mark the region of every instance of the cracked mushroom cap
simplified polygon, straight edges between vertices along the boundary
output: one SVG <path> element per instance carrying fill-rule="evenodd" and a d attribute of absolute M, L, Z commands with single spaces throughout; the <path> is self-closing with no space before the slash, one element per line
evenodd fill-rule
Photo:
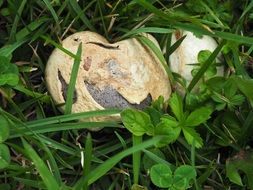
<path fill-rule="evenodd" d="M 104 109 L 107 108 L 125 108 L 129 107 L 133 108 L 142 109 L 149 105 L 151 101 L 157 99 L 161 94 L 165 99 L 169 98 L 171 91 L 169 79 L 164 69 L 151 50 L 141 44 L 137 39 L 133 38 L 121 41 L 111 44 L 102 36 L 93 32 L 85 31 L 71 35 L 62 41 L 62 46 L 73 53 L 76 53 L 79 45 L 82 41 L 83 51 L 81 57 L 81 61 L 76 81 L 72 111 L 73 113 Z M 48 89 L 56 104 L 64 105 L 66 98 L 67 87 L 70 79 L 74 59 L 58 49 L 55 49 L 49 58 L 46 68 L 45 76 Z M 159 47 L 157 41 L 150 35 L 144 34 L 150 39 Z M 64 110 L 64 106 L 60 106 L 61 110 Z"/>

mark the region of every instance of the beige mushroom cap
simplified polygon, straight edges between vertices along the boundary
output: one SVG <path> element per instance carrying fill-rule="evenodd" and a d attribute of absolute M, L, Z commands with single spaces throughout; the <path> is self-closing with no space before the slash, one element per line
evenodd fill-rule
<path fill-rule="evenodd" d="M 157 99 L 161 94 L 165 99 L 169 98 L 171 91 L 169 79 L 164 69 L 151 50 L 141 44 L 137 39 L 133 38 L 121 41 L 111 44 L 104 38 L 100 35 L 96 33 L 88 31 L 84 31 L 73 34 L 62 41 L 62 47 L 75 54 L 80 43 L 82 43 L 82 48 L 81 61 L 76 81 L 75 90 L 75 97 L 72 109 L 73 113 L 104 109 L 107 108 L 119 108 L 132 107 L 141 108 L 149 104 L 153 100 Z M 74 59 L 59 49 L 55 49 L 50 56 L 46 66 L 45 77 L 48 89 L 56 104 L 62 105 L 60 110 L 64 110 L 64 106 L 67 86 L 70 79 L 72 67 Z M 147 35 L 157 46 L 157 42 L 151 35 Z"/>
<path fill-rule="evenodd" d="M 176 42 L 181 37 L 186 35 L 185 39 L 183 41 L 177 49 L 171 54 L 170 59 L 170 67 L 172 71 L 179 74 L 183 77 L 185 78 L 188 83 L 192 80 L 193 76 L 192 78 L 191 72 L 194 66 L 194 64 L 198 63 L 197 56 L 198 58 L 198 53 L 202 50 L 208 50 L 212 52 L 215 50 L 218 45 L 216 41 L 211 37 L 206 35 L 204 35 L 200 37 L 195 36 L 192 32 L 186 31 L 175 31 L 177 32 L 173 33 L 171 42 L 172 44 Z M 219 67 L 218 69 L 217 67 L 217 75 L 223 75 L 224 69 L 223 67 Z M 220 57 L 221 59 L 221 54 L 217 56 L 217 62 Z"/>

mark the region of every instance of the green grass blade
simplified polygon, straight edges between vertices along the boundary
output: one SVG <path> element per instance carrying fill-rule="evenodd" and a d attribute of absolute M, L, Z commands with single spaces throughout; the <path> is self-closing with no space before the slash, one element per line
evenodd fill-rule
<path fill-rule="evenodd" d="M 71 6 L 78 16 L 77 15 L 78 19 L 80 16 L 80 18 L 87 28 L 92 31 L 95 31 L 95 29 L 91 23 L 90 23 L 89 19 L 85 16 L 84 12 L 80 7 L 77 2 L 78 1 L 70 0 L 69 2 Z"/>
<path fill-rule="evenodd" d="M 40 141 L 42 145 L 41 144 L 42 150 L 43 148 L 48 157 L 48 161 L 50 165 L 50 168 L 52 172 L 52 174 L 59 186 L 63 186 L 61 176 L 58 165 L 57 164 L 53 154 L 47 146 L 45 146 L 45 145 L 41 139 L 39 135 L 38 141 L 39 140 Z"/>
<path fill-rule="evenodd" d="M 27 38 L 23 38 L 23 39 L 16 42 L 12 44 L 6 45 L 0 48 L 0 54 L 1 56 L 5 56 L 7 57 L 11 56 L 14 51 L 22 45 L 28 41 L 28 39 Z"/>
<path fill-rule="evenodd" d="M 139 182 L 139 176 L 141 164 L 140 165 L 141 161 L 141 153 L 139 150 L 138 152 L 134 152 L 133 155 L 133 163 L 132 161 L 133 168 L 134 184 L 138 184 Z M 142 143 L 142 136 L 138 136 L 132 135 L 133 142 L 133 146 L 136 146 Z"/>
<path fill-rule="evenodd" d="M 171 169 L 175 169 L 175 165 L 174 167 L 172 164 L 161 158 L 155 154 L 148 150 L 143 150 L 144 153 L 151 159 L 157 163 L 165 164 L 171 167 Z"/>
<path fill-rule="evenodd" d="M 170 69 L 168 66 L 166 61 L 161 51 L 152 41 L 147 38 L 143 36 L 139 36 L 138 38 L 141 42 L 152 50 L 159 60 L 164 68 L 171 82 L 174 83 L 174 78 Z"/>
<path fill-rule="evenodd" d="M 226 44 L 226 41 L 223 40 L 214 51 L 209 57 L 205 63 L 203 63 L 203 64 L 195 76 L 194 76 L 187 89 L 188 89 L 189 93 L 191 91 L 198 82 L 202 76 L 203 76 L 206 71 L 216 58 L 219 53 L 224 45 Z"/>
<path fill-rule="evenodd" d="M 76 155 L 77 153 L 78 151 L 79 153 L 79 149 L 76 148 L 76 150 L 73 148 L 63 144 L 63 143 L 58 142 L 50 138 L 43 135 L 39 135 L 40 139 L 41 142 L 48 145 L 48 147 L 49 145 L 51 149 L 52 148 L 56 150 L 59 150 L 70 155 Z"/>
<path fill-rule="evenodd" d="M 153 33 L 166 34 L 171 33 L 175 30 L 171 29 L 156 27 L 143 27 L 141 28 L 135 29 L 130 31 L 126 33 L 122 36 L 121 35 L 120 40 L 123 39 L 127 38 L 134 35 L 144 33 Z"/>
<path fill-rule="evenodd" d="M 106 28 L 105 20 L 103 15 L 105 14 L 103 14 L 104 8 L 104 0 L 97 0 L 97 4 L 100 15 L 100 19 L 101 19 L 104 32 L 103 32 L 105 37 L 108 39 L 109 38 L 108 35 L 107 26 Z"/>
<path fill-rule="evenodd" d="M 51 4 L 49 0 L 41 0 L 43 1 L 50 12 L 52 16 L 55 21 L 55 22 L 57 29 L 60 29 L 60 24 L 59 26 L 60 21 L 59 23 L 59 19 L 57 15 L 57 14 Z"/>
<path fill-rule="evenodd" d="M 54 178 L 52 174 L 49 170 L 46 165 L 40 157 L 32 147 L 33 146 L 30 146 L 26 140 L 22 138 L 22 143 L 24 147 L 26 152 L 29 156 L 39 173 L 44 183 L 48 190 L 60 190 L 60 188 L 57 183 L 57 182 Z"/>
<path fill-rule="evenodd" d="M 76 54 L 76 58 L 74 59 L 74 63 L 72 67 L 71 75 L 69 84 L 67 90 L 67 96 L 65 106 L 65 114 L 70 114 L 72 109 L 73 100 L 75 88 L 75 85 L 78 72 L 81 60 L 82 48 L 82 43 L 80 43 Z"/>
<path fill-rule="evenodd" d="M 34 98 L 38 99 L 43 102 L 48 103 L 50 102 L 50 96 L 36 92 L 30 90 L 26 88 L 21 84 L 18 84 L 18 85 L 14 87 L 14 89 L 25 94 L 25 95 L 30 96 Z"/>
<path fill-rule="evenodd" d="M 84 183 L 88 180 L 88 184 L 91 184 L 98 180 L 98 179 L 104 175 L 111 169 L 122 159 L 136 152 L 140 151 L 149 147 L 151 147 L 159 141 L 161 140 L 161 137 L 158 137 L 158 136 L 146 141 L 145 141 L 142 143 L 132 147 L 117 154 L 107 160 L 96 168 L 90 172 L 89 176 L 82 176 L 79 180 L 74 187 L 75 190 L 81 190 Z"/>
<path fill-rule="evenodd" d="M 19 7 L 16 14 L 12 27 L 10 33 L 10 41 L 14 41 L 15 40 L 16 30 L 17 32 L 18 23 L 22 14 L 24 8 L 26 4 L 27 0 L 23 0 L 19 6 Z"/>
<path fill-rule="evenodd" d="M 86 119 L 86 118 L 102 116 L 107 116 L 115 114 L 119 114 L 121 111 L 122 110 L 113 109 L 109 109 L 107 110 L 101 110 L 85 112 L 69 114 L 70 115 L 62 115 L 58 116 L 50 117 L 43 119 L 38 120 L 30 121 L 24 124 L 18 124 L 17 128 L 18 127 L 20 129 L 26 125 L 30 128 L 37 127 L 45 126 L 46 125 L 60 123 L 72 121 L 82 119 Z"/>
<path fill-rule="evenodd" d="M 28 187 L 32 187 L 38 189 L 46 189 L 46 188 L 44 184 L 42 181 L 27 179 L 18 177 L 14 177 L 15 181 L 16 180 L 27 187 L 28 185 Z"/>
<path fill-rule="evenodd" d="M 40 26 L 45 23 L 50 19 L 48 18 L 43 17 L 36 20 L 37 21 L 32 22 L 19 31 L 15 34 L 15 37 L 17 41 L 21 40 L 27 36 L 33 31 L 40 27 Z"/>
<path fill-rule="evenodd" d="M 167 53 L 169 57 L 180 45 L 183 41 L 185 39 L 186 35 L 182 37 L 178 40 L 168 49 L 166 53 Z"/>
<path fill-rule="evenodd" d="M 152 4 L 145 0 L 134 0 L 134 2 L 135 2 L 142 6 L 146 9 L 158 16 L 164 19 L 169 20 L 172 22 L 174 22 L 174 21 L 170 19 L 169 15 L 166 14 L 162 11 L 153 6 Z"/>
<path fill-rule="evenodd" d="M 173 26 L 179 29 L 190 31 L 197 34 L 204 35 L 208 35 L 212 37 L 217 37 L 230 41 L 236 42 L 240 44 L 245 44 L 252 45 L 253 43 L 253 38 L 244 36 L 242 36 L 228 32 L 223 32 L 214 30 L 210 31 L 203 27 L 198 26 L 191 23 L 175 23 Z"/>
<path fill-rule="evenodd" d="M 46 43 L 50 43 L 51 44 L 55 47 L 59 49 L 71 57 L 75 59 L 77 58 L 77 56 L 68 50 L 62 47 L 62 46 L 55 42 L 49 37 L 44 35 L 40 35 L 40 37 L 46 41 Z M 1 48 L 0 50 L 0 55 L 1 53 Z"/>
<path fill-rule="evenodd" d="M 86 139 L 85 148 L 84 160 L 83 169 L 83 175 L 86 176 L 91 172 L 90 167 L 91 167 L 92 153 L 92 138 L 89 132 Z M 83 190 L 88 190 L 88 182 L 87 180 L 83 187 Z"/>
<path fill-rule="evenodd" d="M 231 47 L 231 48 L 234 60 L 233 58 L 233 61 L 235 69 L 237 75 L 241 75 L 243 78 L 250 79 L 250 78 L 248 74 L 245 69 L 241 63 L 241 62 L 238 51 L 238 46 L 235 46 Z"/>
<path fill-rule="evenodd" d="M 72 130 L 82 129 L 93 128 L 113 127 L 117 127 L 119 126 L 117 123 L 113 122 L 81 122 L 79 123 L 69 123 L 55 124 L 43 126 L 35 127 L 31 129 L 28 127 L 27 126 L 21 129 L 19 129 L 15 128 L 15 130 L 11 130 L 11 134 L 9 138 L 11 139 L 12 138 L 20 137 L 25 135 L 38 134 L 52 132 Z"/>

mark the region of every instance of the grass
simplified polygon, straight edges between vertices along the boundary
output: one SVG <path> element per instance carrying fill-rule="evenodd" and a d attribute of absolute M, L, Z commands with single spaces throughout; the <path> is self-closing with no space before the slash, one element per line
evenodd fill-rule
<path fill-rule="evenodd" d="M 0 86 L 0 114 L 4 116 L 0 118 L 0 135 L 8 136 L 7 140 L 0 143 L 8 146 L 11 155 L 0 149 L 0 189 L 71 189 L 75 190 L 100 189 L 157 189 L 150 177 L 150 172 L 153 165 L 162 164 L 169 166 L 173 172 L 182 165 L 191 165 L 197 173 L 196 179 L 190 181 L 190 189 L 236 189 L 240 190 L 253 189 L 253 168 L 252 139 L 253 73 L 252 54 L 253 44 L 252 15 L 253 5 L 252 1 L 220 0 L 190 0 L 186 1 L 144 0 L 123 1 L 97 0 L 87 1 L 61 0 L 7 0 L 0 0 L 0 60 L 5 57 L 19 68 L 19 83 L 14 86 L 6 84 Z M 71 114 L 75 81 L 80 59 L 81 48 L 74 54 L 61 47 L 61 40 L 78 31 L 89 30 L 96 32 L 106 37 L 108 41 L 113 42 L 136 36 L 140 42 L 152 49 L 165 69 L 174 87 L 181 79 L 176 73 L 172 73 L 169 66 L 169 57 L 185 38 L 183 37 L 174 44 L 170 44 L 171 34 L 178 29 L 188 30 L 198 35 L 208 35 L 216 39 L 220 44 L 201 67 L 191 82 L 185 95 L 173 107 L 172 103 L 155 101 L 146 113 L 155 127 L 154 115 L 159 122 L 162 117 L 170 115 L 174 117 L 173 113 L 184 114 L 181 119 L 196 111 L 201 106 L 213 109 L 210 117 L 190 131 L 183 131 L 193 134 L 193 141 L 189 141 L 183 134 L 172 141 L 168 141 L 168 136 L 153 134 L 149 131 L 144 131 L 142 135 L 136 136 L 127 130 L 121 121 L 95 122 L 76 122 L 81 119 L 97 116 L 105 116 L 121 113 L 122 110 L 110 109 L 98 111 Z M 47 91 L 44 76 L 47 59 L 54 48 L 59 48 L 75 60 L 67 95 L 65 115 L 59 111 Z M 223 54 L 222 64 L 226 67 L 225 77 L 216 77 L 205 81 L 205 91 L 196 92 L 192 90 L 202 78 L 219 53 Z M 144 32 L 152 34 L 159 42 L 161 51 L 149 40 L 139 35 Z M 8 133 L 1 134 L 1 126 L 6 125 L 5 118 L 8 119 Z M 203 144 L 202 148 L 195 148 L 196 144 L 202 140 Z M 87 128 L 104 128 L 99 131 L 91 131 Z M 0 67 L 0 78 L 4 71 Z M 162 142 L 166 144 L 155 146 Z"/>

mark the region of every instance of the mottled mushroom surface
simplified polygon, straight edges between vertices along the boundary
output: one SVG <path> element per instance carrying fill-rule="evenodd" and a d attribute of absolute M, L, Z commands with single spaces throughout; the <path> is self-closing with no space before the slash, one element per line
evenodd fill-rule
<path fill-rule="evenodd" d="M 169 98 L 171 91 L 169 79 L 164 69 L 159 61 L 151 50 L 140 43 L 137 39 L 133 38 L 121 41 L 111 44 L 103 37 L 95 32 L 85 31 L 71 35 L 62 41 L 62 46 L 69 51 L 75 54 L 80 43 L 82 43 L 82 50 L 81 61 L 77 77 L 74 94 L 74 99 L 72 109 L 73 113 L 97 110 L 108 108 L 125 108 L 130 107 L 142 109 L 150 104 L 152 100 L 157 99 L 160 95 L 167 99 Z M 64 105 L 66 98 L 66 93 L 71 74 L 72 67 L 74 62 L 73 58 L 68 55 L 59 49 L 55 49 L 49 58 L 46 68 L 46 80 L 48 89 L 56 104 L 63 104 L 60 109 L 64 111 Z M 145 34 L 152 41 L 159 47 L 158 43 L 151 35 Z"/>

